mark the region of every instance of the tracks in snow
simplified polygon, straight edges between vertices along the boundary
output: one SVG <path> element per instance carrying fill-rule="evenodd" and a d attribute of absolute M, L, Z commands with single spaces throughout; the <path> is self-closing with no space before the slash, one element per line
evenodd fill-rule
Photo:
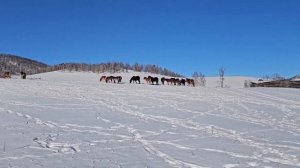
<path fill-rule="evenodd" d="M 190 130 L 196 134 L 211 137 L 218 139 L 220 138 L 233 140 L 259 151 L 255 153 L 247 155 L 226 151 L 219 149 L 190 147 L 185 144 L 181 144 L 170 141 L 151 140 L 146 137 L 150 135 L 156 136 L 161 134 L 157 132 L 150 133 L 131 124 L 124 122 L 117 122 L 103 116 L 98 116 L 99 121 L 113 124 L 115 128 L 108 128 L 68 123 L 64 124 L 51 121 L 43 121 L 39 118 L 27 114 L 4 109 L 9 113 L 19 116 L 31 121 L 36 124 L 48 127 L 51 129 L 57 128 L 66 132 L 97 134 L 107 136 L 115 136 L 125 140 L 133 140 L 140 143 L 147 152 L 160 158 L 173 167 L 202 167 L 196 163 L 192 163 L 176 157 L 164 150 L 156 146 L 159 144 L 165 144 L 181 150 L 201 150 L 209 152 L 221 153 L 236 158 L 245 158 L 263 162 L 271 162 L 289 165 L 290 166 L 300 166 L 299 160 L 299 156 L 288 153 L 288 150 L 300 151 L 296 145 L 291 144 L 286 146 L 274 143 L 272 140 L 261 139 L 249 136 L 241 132 L 212 124 L 202 124 L 194 119 L 206 115 L 226 118 L 234 120 L 258 125 L 272 129 L 282 131 L 286 131 L 299 137 L 299 113 L 294 109 L 300 109 L 299 103 L 293 101 L 275 97 L 250 91 L 241 91 L 235 90 L 219 89 L 203 94 L 201 92 L 190 95 L 184 95 L 177 93 L 160 92 L 153 90 L 138 90 L 139 93 L 143 92 L 146 94 L 140 94 L 129 92 L 124 88 L 124 93 L 120 94 L 119 90 L 107 91 L 103 92 L 103 88 L 89 88 L 86 86 L 66 85 L 61 88 L 57 87 L 53 87 L 46 92 L 35 96 L 46 96 L 59 99 L 63 102 L 65 100 L 77 100 L 85 104 L 89 104 L 98 107 L 98 111 L 103 107 L 110 109 L 110 112 L 133 118 L 138 122 L 150 122 L 167 125 Z M 68 153 L 72 153 L 80 151 L 80 145 L 55 143 L 55 138 L 47 137 L 36 137 L 33 141 L 43 148 Z M 189 117 L 182 118 L 165 114 L 154 114 L 150 112 L 146 112 L 145 104 L 137 104 L 129 99 L 142 100 L 152 102 L 160 102 L 161 107 L 168 107 L 169 113 L 185 114 Z M 49 108 L 65 110 L 72 110 L 72 108 L 41 104 L 33 104 L 21 102 L 17 102 L 11 106 L 24 106 L 41 108 L 45 109 Z M 211 104 L 214 108 L 206 111 L 202 110 L 190 109 L 185 102 L 194 100 L 203 104 Z M 276 110 L 283 118 L 274 117 L 270 111 L 260 110 L 255 106 L 265 106 Z M 124 129 L 132 136 L 120 135 L 111 132 L 117 129 Z M 155 107 L 147 107 L 150 109 L 156 110 Z M 214 127 L 214 135 L 210 133 Z M 235 164 L 227 164 L 227 166 L 231 166 Z M 65 93 L 63 96 L 59 93 Z M 89 107 L 85 110 L 91 110 Z M 294 120 L 290 119 L 296 116 Z"/>

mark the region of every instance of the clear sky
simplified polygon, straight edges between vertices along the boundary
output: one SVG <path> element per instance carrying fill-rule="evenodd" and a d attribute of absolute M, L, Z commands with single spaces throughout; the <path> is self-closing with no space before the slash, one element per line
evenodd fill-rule
<path fill-rule="evenodd" d="M 119 61 L 130 63 L 156 64 L 170 69 L 184 75 L 190 75 L 195 71 L 201 72 L 208 76 L 217 76 L 219 66 L 223 66 L 227 69 L 225 75 L 262 76 L 268 74 L 278 73 L 287 77 L 300 74 L 300 0 L 0 0 L 0 53 L 8 53 L 23 56 L 41 61 L 50 64 L 55 64 L 65 62 L 76 62 L 97 63 L 111 61 Z"/>

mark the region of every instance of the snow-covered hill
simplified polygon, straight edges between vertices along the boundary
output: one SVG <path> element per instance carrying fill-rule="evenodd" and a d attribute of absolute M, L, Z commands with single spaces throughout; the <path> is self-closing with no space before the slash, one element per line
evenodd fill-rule
<path fill-rule="evenodd" d="M 216 88 L 217 78 L 207 78 L 207 87 L 158 86 L 142 84 L 128 84 L 129 78 L 133 75 L 147 76 L 150 74 L 130 73 L 121 74 L 124 80 L 123 84 L 110 84 L 100 83 L 99 79 L 102 74 L 82 73 L 51 72 L 32 76 L 28 76 L 29 80 L 13 79 L 0 79 L 0 167 L 119 167 L 227 167 L 300 167 L 300 89 L 259 88 L 242 89 L 244 81 L 250 78 L 238 77 L 225 78 L 225 82 L 230 88 Z"/>
<path fill-rule="evenodd" d="M 124 84 L 128 84 L 131 77 L 134 76 L 140 76 L 141 78 L 141 83 L 145 83 L 145 82 L 142 77 L 146 77 L 150 75 L 153 76 L 161 78 L 161 77 L 165 77 L 165 76 L 143 72 L 128 71 L 130 72 L 128 73 L 124 72 L 120 73 L 116 73 L 112 74 L 108 73 L 100 73 L 100 74 L 89 72 L 71 72 L 57 71 L 55 72 L 46 73 L 33 75 L 32 74 L 31 78 L 41 78 L 42 80 L 51 81 L 60 81 L 87 83 L 94 83 L 98 84 L 99 80 L 100 77 L 104 75 L 105 76 L 111 76 L 109 75 L 118 76 L 122 76 L 122 83 Z M 228 76 L 230 77 L 225 77 L 224 84 L 225 87 L 230 88 L 243 88 L 245 80 L 248 80 L 256 82 L 258 78 L 249 77 L 237 76 Z M 220 86 L 219 81 L 219 77 L 206 77 L 206 87 L 215 88 Z M 166 77 L 169 78 L 171 77 Z"/>

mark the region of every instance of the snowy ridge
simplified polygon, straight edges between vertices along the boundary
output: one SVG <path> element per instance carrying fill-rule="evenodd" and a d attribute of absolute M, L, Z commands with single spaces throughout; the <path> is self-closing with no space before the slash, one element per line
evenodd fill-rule
<path fill-rule="evenodd" d="M 130 77 L 134 75 L 146 76 L 150 74 L 133 72 L 121 74 L 124 80 L 122 84 L 108 84 L 99 82 L 100 76 L 109 74 L 101 74 L 70 72 L 52 72 L 30 76 L 33 80 L 12 79 L 8 80 L 0 79 L 0 167 L 193 167 L 300 167 L 300 161 L 300 96 L 300 91 L 296 89 L 258 88 L 243 89 L 243 81 L 251 79 L 246 77 L 229 77 L 225 82 L 230 88 L 215 88 L 217 78 L 207 78 L 208 87 L 158 86 L 143 84 L 128 84 Z"/>

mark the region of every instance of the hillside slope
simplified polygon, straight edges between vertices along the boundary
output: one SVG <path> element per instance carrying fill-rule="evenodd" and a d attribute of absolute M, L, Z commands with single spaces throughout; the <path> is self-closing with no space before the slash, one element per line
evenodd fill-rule
<path fill-rule="evenodd" d="M 28 74 L 35 74 L 39 73 L 50 72 L 60 70 L 70 71 L 83 72 L 88 72 L 101 73 L 108 72 L 112 73 L 121 72 L 126 72 L 131 70 L 141 72 L 146 72 L 163 75 L 177 77 L 181 77 L 182 75 L 165 68 L 156 65 L 150 64 L 145 65 L 136 63 L 132 65 L 126 63 L 118 62 L 111 62 L 91 64 L 83 63 L 63 63 L 55 65 L 47 65 L 43 63 L 37 61 L 22 57 L 9 54 L 0 54 L 0 71 L 8 71 L 14 74 L 18 74 L 22 71 L 24 71 Z"/>
<path fill-rule="evenodd" d="M 48 66 L 48 65 L 37 61 L 22 57 L 8 54 L 0 54 L 0 72 L 3 71 L 8 71 L 12 73 L 13 74 L 18 74 L 22 71 L 24 71 L 28 74 L 33 74 L 41 72 L 45 70 Z"/>
<path fill-rule="evenodd" d="M 45 167 L 110 167 L 114 168 L 127 167 L 190 167 L 194 168 L 207 167 L 300 167 L 300 146 L 299 142 L 300 134 L 300 90 L 296 89 L 252 88 L 245 89 L 239 88 L 192 87 L 160 86 L 141 84 L 129 84 L 127 78 L 137 73 L 129 73 L 122 84 L 108 84 L 99 82 L 99 75 L 92 73 L 80 73 L 52 72 L 28 77 L 34 80 L 9 79 L 5 80 L 0 78 L 0 167 L 30 167 L 34 168 Z M 147 76 L 148 74 L 137 74 Z"/>

